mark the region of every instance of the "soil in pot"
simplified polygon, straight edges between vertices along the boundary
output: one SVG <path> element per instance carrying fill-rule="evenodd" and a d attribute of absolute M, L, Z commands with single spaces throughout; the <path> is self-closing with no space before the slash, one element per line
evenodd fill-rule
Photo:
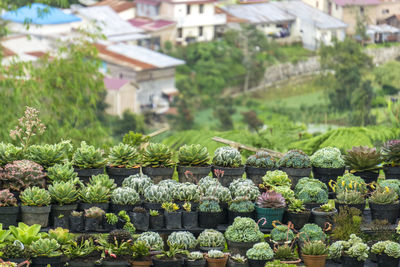
<path fill-rule="evenodd" d="M 177 170 L 178 174 L 179 182 L 183 183 L 188 182 L 192 183 L 197 184 L 200 179 L 204 177 L 208 176 L 211 170 L 211 166 L 201 166 L 197 167 L 181 166 L 177 166 Z M 191 173 L 186 175 L 185 172 L 186 172 L 188 171 Z"/>
<path fill-rule="evenodd" d="M 292 222 L 293 225 L 296 230 L 300 230 L 304 225 L 308 223 L 310 218 L 311 212 L 309 211 L 298 213 L 291 212 L 286 210 L 284 216 L 284 223 L 287 224 L 288 222 Z"/>
<path fill-rule="evenodd" d="M 278 221 L 282 221 L 284 212 L 286 210 L 283 208 L 279 209 L 267 208 L 261 208 L 257 206 L 255 206 L 257 215 L 257 220 L 260 228 L 272 229 L 273 227 L 272 222 L 276 220 Z"/>
<path fill-rule="evenodd" d="M 303 260 L 306 267 L 324 267 L 326 262 L 327 255 L 302 255 Z"/>
<path fill-rule="evenodd" d="M 123 180 L 131 175 L 134 175 L 139 173 L 140 172 L 140 168 L 120 168 L 107 166 L 106 169 L 106 171 L 110 178 L 115 180 L 114 181 L 118 187 L 122 186 L 122 184 Z"/>
<path fill-rule="evenodd" d="M 84 217 L 82 216 L 69 216 L 69 228 L 72 233 L 77 233 L 83 231 L 84 227 Z"/>
<path fill-rule="evenodd" d="M 246 217 L 254 219 L 254 211 L 250 212 L 238 212 L 232 211 L 228 209 L 228 214 L 229 224 L 232 224 L 235 218 L 238 217 Z"/>
<path fill-rule="evenodd" d="M 80 203 L 79 206 L 80 211 L 85 211 L 83 210 L 89 209 L 93 207 L 97 207 L 100 208 L 107 213 L 108 212 L 109 204 L 110 203 Z"/>
<path fill-rule="evenodd" d="M 385 254 L 380 254 L 382 255 L 376 255 L 377 259 L 378 267 L 398 267 L 400 260 L 400 258 L 396 258 L 390 257 L 389 256 Z"/>
<path fill-rule="evenodd" d="M 50 221 L 54 226 L 55 222 L 55 219 L 60 217 L 60 215 L 64 218 L 66 218 L 66 227 L 63 228 L 69 228 L 68 218 L 72 211 L 78 210 L 77 209 L 78 205 L 76 204 L 72 204 L 70 205 L 52 205 L 50 216 Z"/>
<path fill-rule="evenodd" d="M 138 212 L 129 212 L 129 215 L 131 219 L 131 221 L 134 225 L 137 230 L 142 231 L 147 231 L 149 228 L 149 215 L 146 211 L 146 213 Z"/>
<path fill-rule="evenodd" d="M 254 243 L 255 244 L 259 242 L 236 242 L 228 240 L 227 241 L 227 245 L 229 250 L 232 256 L 233 255 L 238 254 L 242 255 L 246 255 L 247 250 L 248 250 L 253 247 Z"/>
<path fill-rule="evenodd" d="M 328 185 L 330 181 L 331 180 L 336 181 L 338 176 L 342 176 L 343 175 L 345 171 L 345 167 L 339 168 L 326 168 L 312 167 L 312 170 L 314 177 L 315 178 L 326 184 L 328 186 L 329 190 L 330 188 Z"/>
<path fill-rule="evenodd" d="M 182 227 L 182 212 L 176 211 L 178 212 L 164 212 L 165 224 L 166 229 L 181 229 Z"/>
<path fill-rule="evenodd" d="M 190 229 L 197 228 L 198 226 L 198 213 L 197 211 L 193 211 L 189 212 L 185 211 L 183 212 L 182 213 L 182 227 L 186 229 Z"/>
<path fill-rule="evenodd" d="M 267 171 L 271 171 L 273 169 L 264 168 L 260 168 L 246 165 L 245 167 L 246 177 L 251 180 L 258 186 L 258 185 L 263 183 L 262 177 L 266 174 Z"/>
<path fill-rule="evenodd" d="M 167 179 L 172 179 L 175 167 L 169 168 L 165 168 L 161 167 L 159 168 L 147 167 L 143 167 L 142 169 L 144 174 L 148 176 L 152 179 L 155 184 L 157 184 L 161 181 Z"/>
<path fill-rule="evenodd" d="M 240 178 L 242 178 L 245 170 L 245 167 L 243 166 L 235 168 L 224 167 L 218 166 L 212 166 L 211 168 L 213 175 L 214 178 L 217 178 L 215 174 L 215 170 L 219 170 L 224 171 L 224 173 L 222 177 L 219 177 L 219 180 L 222 186 L 229 187 L 230 183 L 234 180 Z"/>
<path fill-rule="evenodd" d="M 8 207 L 0 207 L 0 222 L 3 226 L 3 228 L 7 228 L 11 225 L 16 226 L 20 208 L 19 206 L 13 207 L 15 206 L 12 206 Z"/>
<path fill-rule="evenodd" d="M 206 261 L 205 259 L 193 261 L 190 261 L 186 259 L 185 262 L 186 266 L 189 267 L 205 267 L 206 265 Z"/>
<path fill-rule="evenodd" d="M 371 211 L 371 216 L 372 220 L 376 220 L 377 219 L 382 220 L 386 220 L 391 224 L 395 224 L 397 219 L 399 216 L 399 211 L 400 205 L 399 203 L 393 204 L 376 204 L 372 202 L 369 202 L 369 206 Z"/>
<path fill-rule="evenodd" d="M 198 213 L 199 225 L 200 228 L 212 229 L 216 228 L 219 224 L 220 220 L 220 216 L 223 214 L 220 212 L 203 212 L 199 211 Z"/>
<path fill-rule="evenodd" d="M 287 173 L 292 182 L 292 190 L 297 184 L 298 180 L 304 177 L 310 177 L 311 172 L 312 168 L 294 168 L 280 167 L 281 170 Z"/>
<path fill-rule="evenodd" d="M 30 206 L 21 206 L 21 214 L 22 222 L 23 222 L 28 225 L 38 224 L 42 226 L 42 227 L 46 227 L 48 226 L 49 216 L 51 210 L 51 206 L 47 206 L 42 207 Z"/>
<path fill-rule="evenodd" d="M 85 184 L 89 183 L 89 180 L 91 176 L 96 175 L 103 174 L 104 172 L 104 168 L 83 169 L 76 168 L 74 168 L 74 169 L 78 176 L 82 183 L 83 182 Z"/>
<path fill-rule="evenodd" d="M 357 258 L 354 258 L 346 256 L 342 256 L 341 258 L 342 266 L 345 267 L 363 267 L 364 265 L 364 261 L 358 261 Z"/>
<path fill-rule="evenodd" d="M 228 255 L 224 255 L 226 256 L 223 258 L 208 258 L 206 255 L 207 266 L 210 267 L 225 267 L 228 259 Z M 262 267 L 264 267 L 263 265 Z"/>
<path fill-rule="evenodd" d="M 154 267 L 182 267 L 184 264 L 184 260 L 180 258 L 170 259 L 159 259 L 155 257 L 152 258 L 152 259 Z"/>
<path fill-rule="evenodd" d="M 50 265 L 52 267 L 62 267 L 63 265 L 61 262 L 61 256 L 57 256 L 59 257 L 38 257 L 32 258 L 32 265 L 29 266 L 34 267 L 46 267 Z"/>
<path fill-rule="evenodd" d="M 164 217 L 163 215 L 160 215 L 156 216 L 150 216 L 149 219 L 149 225 L 150 229 L 152 229 L 156 230 L 164 228 Z"/>
<path fill-rule="evenodd" d="M 335 208 L 334 210 L 330 212 L 326 212 L 322 211 L 318 206 L 317 208 L 313 208 L 311 212 L 312 212 L 314 223 L 321 227 L 323 229 L 327 228 L 326 227 L 325 225 L 328 223 L 332 225 L 334 224 L 334 216 L 337 214 L 337 210 Z"/>
<path fill-rule="evenodd" d="M 362 178 L 367 184 L 369 183 L 376 182 L 379 175 L 379 172 L 365 171 L 361 172 L 358 172 L 352 173 L 356 176 L 358 176 Z"/>
<path fill-rule="evenodd" d="M 85 220 L 85 231 L 89 232 L 93 231 L 97 231 L 101 229 L 102 222 L 102 218 L 90 218 L 86 217 Z"/>
<path fill-rule="evenodd" d="M 385 175 L 385 179 L 400 179 L 400 166 L 394 166 L 396 167 L 390 166 L 385 165 L 383 168 Z"/>

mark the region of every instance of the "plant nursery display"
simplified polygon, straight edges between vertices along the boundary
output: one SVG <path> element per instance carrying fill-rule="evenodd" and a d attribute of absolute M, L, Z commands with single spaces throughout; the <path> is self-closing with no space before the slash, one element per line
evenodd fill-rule
<path fill-rule="evenodd" d="M 272 221 L 282 221 L 283 215 L 285 210 L 286 204 L 285 200 L 282 195 L 273 191 L 268 191 L 261 194 L 256 201 L 256 205 L 257 219 L 261 228 L 272 228 Z"/>
<path fill-rule="evenodd" d="M 275 168 L 276 166 L 276 161 L 268 152 L 264 151 L 257 151 L 256 154 L 250 156 L 246 161 L 246 165 L 245 169 L 247 178 L 250 179 L 257 185 L 262 183 L 262 178 L 266 173 L 266 172 L 271 170 Z"/>
<path fill-rule="evenodd" d="M 342 262 L 342 266 L 347 267 L 354 267 L 363 266 L 365 261 L 368 257 L 369 251 L 369 246 L 363 242 L 361 238 L 353 234 L 351 234 L 349 240 L 345 241 L 337 241 L 332 244 L 329 248 L 328 255 L 329 253 L 329 258 L 336 259 L 340 258 Z"/>
<path fill-rule="evenodd" d="M 391 140 L 384 143 L 381 149 L 381 153 L 384 164 L 383 169 L 385 174 L 385 178 L 388 179 L 399 179 L 400 175 L 400 140 Z"/>
<path fill-rule="evenodd" d="M 388 187 L 377 186 L 377 188 L 371 194 L 369 198 L 369 205 L 371 210 L 371 214 L 372 220 L 379 219 L 386 219 L 389 223 L 394 224 L 399 216 L 399 210 L 400 206 L 397 193 L 392 189 Z"/>
<path fill-rule="evenodd" d="M 212 172 L 214 177 L 218 177 L 222 185 L 228 187 L 233 180 L 242 177 L 245 170 L 244 166 L 242 164 L 242 158 L 240 153 L 237 149 L 227 146 L 223 147 L 220 147 L 215 150 L 213 160 Z M 216 175 L 219 171 L 221 174 Z"/>
<path fill-rule="evenodd" d="M 171 179 L 174 171 L 174 164 L 175 164 L 172 160 L 172 153 L 168 146 L 160 143 L 150 143 L 144 150 L 142 155 L 143 173 L 147 175 L 156 183 L 157 183 L 164 179 Z"/>
<path fill-rule="evenodd" d="M 292 181 L 292 187 L 296 186 L 299 179 L 303 177 L 309 177 L 311 173 L 311 163 L 310 159 L 307 154 L 300 150 L 290 150 L 282 156 L 279 160 L 277 164 L 280 169 L 288 174 L 289 177 Z"/>
<path fill-rule="evenodd" d="M 177 170 L 180 183 L 181 182 L 187 182 L 196 183 L 203 177 L 207 176 L 211 172 L 211 167 L 209 164 L 210 159 L 209 154 L 207 148 L 201 145 L 197 144 L 198 145 L 193 144 L 191 145 L 185 145 L 181 147 L 178 152 L 178 163 Z"/>
<path fill-rule="evenodd" d="M 20 197 L 22 202 L 21 211 L 21 216 L 23 222 L 29 225 L 38 224 L 44 227 L 48 226 L 49 215 L 51 210 L 50 202 L 51 204 L 51 197 L 49 192 L 45 189 L 34 186 L 35 187 L 30 187 L 26 189 L 22 192 Z"/>
<path fill-rule="evenodd" d="M 323 183 L 328 184 L 330 180 L 336 180 L 338 176 L 343 176 L 345 169 L 345 163 L 342 156 L 341 152 L 338 148 L 330 147 L 327 147 L 320 149 L 313 154 L 310 158 L 312 166 L 312 170 L 315 178 L 321 180 Z"/>
<path fill-rule="evenodd" d="M 107 173 L 110 177 L 110 178 L 114 179 L 117 185 L 121 186 L 124 179 L 129 176 L 139 173 L 140 169 L 140 165 L 139 164 L 140 160 L 140 156 L 136 148 L 126 144 L 121 143 L 111 148 L 110 148 L 108 156 L 108 163 L 106 169 Z"/>
<path fill-rule="evenodd" d="M 359 147 L 354 147 L 350 150 L 348 150 L 346 155 L 344 155 L 345 164 L 349 167 L 351 173 L 362 178 L 366 183 L 370 183 L 376 181 L 378 177 L 379 173 L 380 165 L 382 161 L 381 155 L 379 151 L 375 148 L 371 148 L 367 146 L 357 146 Z"/>
<path fill-rule="evenodd" d="M 324 267 L 328 254 L 328 248 L 324 242 L 319 240 L 305 242 L 301 249 L 303 259 L 306 266 L 307 267 Z"/>

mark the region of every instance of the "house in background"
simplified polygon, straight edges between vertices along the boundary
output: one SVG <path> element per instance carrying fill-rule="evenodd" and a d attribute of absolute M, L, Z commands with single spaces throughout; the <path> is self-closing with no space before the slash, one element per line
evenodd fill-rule
<path fill-rule="evenodd" d="M 400 29 L 397 28 L 386 24 L 382 24 L 378 25 L 368 25 L 366 33 L 369 37 L 371 41 L 375 43 L 392 42 L 396 42 L 400 41 Z"/>
<path fill-rule="evenodd" d="M 386 18 L 384 22 L 389 25 L 397 28 L 400 29 L 400 11 L 399 14 L 390 16 L 391 17 Z"/>
<path fill-rule="evenodd" d="M 135 9 L 135 5 L 134 1 L 114 0 L 104 0 L 99 2 L 92 5 L 93 6 L 108 6 L 112 9 L 124 20 L 128 20 L 134 18 L 136 13 Z"/>
<path fill-rule="evenodd" d="M 136 98 L 137 89 L 134 83 L 127 79 L 114 78 L 110 77 L 104 77 L 104 84 L 107 90 L 107 94 L 105 100 L 108 105 L 106 112 L 111 115 L 116 115 L 122 117 L 124 111 L 129 111 L 133 113 L 136 113 L 140 112 L 140 108 Z"/>

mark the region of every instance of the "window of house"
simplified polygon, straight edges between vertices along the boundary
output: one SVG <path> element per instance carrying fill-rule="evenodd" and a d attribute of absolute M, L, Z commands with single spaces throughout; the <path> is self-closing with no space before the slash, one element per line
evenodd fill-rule
<path fill-rule="evenodd" d="M 199 37 L 203 36 L 203 26 L 200 26 L 199 29 L 199 35 L 198 33 Z"/>
<path fill-rule="evenodd" d="M 199 12 L 200 14 L 204 12 L 204 6 L 205 5 L 201 4 L 199 6 Z"/>
<path fill-rule="evenodd" d="M 187 15 L 189 15 L 191 11 L 191 5 L 187 5 L 186 8 L 187 13 L 186 11 Z"/>
<path fill-rule="evenodd" d="M 177 29 L 178 33 L 178 38 L 182 38 L 182 28 L 179 28 Z"/>

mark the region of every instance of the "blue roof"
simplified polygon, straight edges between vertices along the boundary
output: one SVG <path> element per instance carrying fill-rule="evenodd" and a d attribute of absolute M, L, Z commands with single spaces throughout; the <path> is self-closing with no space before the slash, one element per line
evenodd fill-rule
<path fill-rule="evenodd" d="M 80 18 L 71 14 L 66 14 L 61 10 L 57 8 L 51 7 L 47 5 L 38 3 L 34 3 L 30 6 L 25 6 L 15 10 L 7 12 L 1 16 L 2 19 L 14 22 L 22 23 L 27 22 L 34 24 L 46 25 L 47 24 L 60 24 L 73 22 L 80 21 Z"/>

